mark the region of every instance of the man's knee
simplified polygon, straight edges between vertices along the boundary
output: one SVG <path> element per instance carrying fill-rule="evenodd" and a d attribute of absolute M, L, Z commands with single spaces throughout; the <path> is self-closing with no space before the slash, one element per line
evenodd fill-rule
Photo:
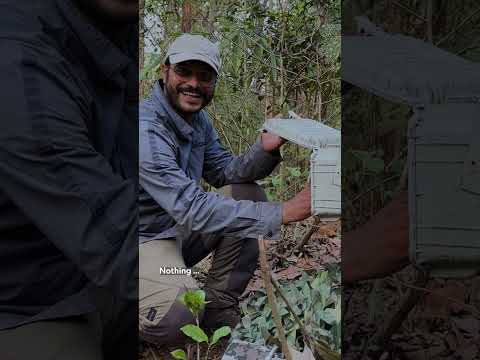
<path fill-rule="evenodd" d="M 139 283 L 139 332 L 142 339 L 148 342 L 163 345 L 174 344 L 186 339 L 179 329 L 184 325 L 195 322 L 193 317 L 189 311 L 178 299 L 186 288 L 193 289 L 198 288 L 194 279 L 186 274 L 160 274 L 159 267 L 185 269 L 185 264 L 176 246 L 175 241 L 159 240 L 140 244 L 139 255 L 140 265 L 139 272 L 140 276 Z"/>
<path fill-rule="evenodd" d="M 187 324 L 195 324 L 195 319 L 192 314 L 185 305 L 180 302 L 179 297 L 186 291 L 182 289 L 178 291 L 177 296 L 170 299 L 163 298 L 163 302 L 169 301 L 169 306 L 157 307 L 153 305 L 149 306 L 140 306 L 139 327 L 140 338 L 145 341 L 154 344 L 162 346 L 171 346 L 183 343 L 186 339 L 185 335 L 180 331 L 181 327 Z M 199 317 L 200 322 L 203 315 L 202 312 Z"/>
<path fill-rule="evenodd" d="M 232 184 L 224 187 L 220 189 L 221 193 L 224 195 L 231 197 L 236 200 L 250 200 L 256 202 L 267 202 L 268 200 L 266 194 L 264 190 L 261 186 L 256 183 L 247 183 L 243 184 Z"/>

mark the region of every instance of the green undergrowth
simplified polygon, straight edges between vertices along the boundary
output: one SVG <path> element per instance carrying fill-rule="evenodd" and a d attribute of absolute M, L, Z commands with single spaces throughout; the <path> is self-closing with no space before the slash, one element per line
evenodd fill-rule
<path fill-rule="evenodd" d="M 314 348 L 321 348 L 326 343 L 333 352 L 340 354 L 341 350 L 341 289 L 340 284 L 341 274 L 339 265 L 327 266 L 327 270 L 310 273 L 304 272 L 299 279 L 279 282 L 280 289 L 303 325 L 310 341 Z M 242 315 L 242 321 L 232 333 L 232 337 L 242 340 L 262 345 L 278 345 L 278 336 L 272 316 L 272 312 L 265 289 L 259 289 L 245 300 L 241 305 Z M 298 350 L 303 350 L 306 342 L 299 325 L 285 303 L 276 291 L 277 306 L 288 343 Z"/>

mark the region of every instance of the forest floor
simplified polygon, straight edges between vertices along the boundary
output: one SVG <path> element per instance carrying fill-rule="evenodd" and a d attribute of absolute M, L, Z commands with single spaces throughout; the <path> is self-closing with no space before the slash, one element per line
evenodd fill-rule
<path fill-rule="evenodd" d="M 346 360 L 388 359 L 395 360 L 459 359 L 466 360 L 480 359 L 480 277 L 461 281 L 432 279 L 424 286 L 414 287 L 416 271 L 410 266 L 395 275 L 382 279 L 362 282 L 352 287 L 344 288 L 343 316 L 342 321 L 344 334 L 342 352 L 342 358 Z M 405 298 L 406 293 L 414 288 L 421 295 L 409 314 L 398 325 L 389 342 L 382 349 L 375 349 L 366 344 L 379 331 L 378 326 L 387 324 Z M 365 357 L 361 357 L 365 351 Z"/>
<path fill-rule="evenodd" d="M 418 291 L 423 295 L 406 318 L 401 322 L 386 346 L 373 352 L 369 351 L 363 359 L 400 360 L 456 359 L 467 360 L 480 360 L 480 277 L 462 281 L 433 279 Z M 343 289 L 343 337 L 342 359 L 349 360 L 360 360 L 368 342 L 379 330 L 378 324 L 384 325 L 398 309 L 408 290 L 412 290 L 417 272 L 410 266 L 396 274 L 382 279 L 362 282 Z M 313 223 L 309 221 L 283 228 L 283 240 L 268 242 L 267 255 L 271 268 L 277 279 L 295 280 L 304 270 L 321 269 L 324 264 L 340 262 L 340 240 L 338 235 L 340 231 L 338 223 L 321 224 L 301 252 L 293 250 Z M 163 349 L 142 343 L 139 360 L 168 360 L 173 359 L 168 353 L 174 349 Z M 243 302 L 252 293 L 264 286 L 258 268 L 242 297 Z M 208 360 L 220 360 L 229 340 L 224 338 L 211 353 Z M 199 282 L 205 278 L 211 259 L 210 255 L 196 266 L 200 271 Z M 191 348 L 194 353 L 194 345 L 185 344 Z"/>
<path fill-rule="evenodd" d="M 299 278 L 303 271 L 320 270 L 327 264 L 340 262 L 340 226 L 338 222 L 314 224 L 313 218 L 296 224 L 282 227 L 282 240 L 266 242 L 267 248 L 267 258 L 276 280 L 293 280 Z M 143 343 L 140 350 L 139 360 L 169 360 L 174 358 L 169 354 L 173 349 L 159 348 L 148 344 Z M 259 264 L 247 288 L 241 298 L 243 302 L 258 289 L 265 288 L 261 277 Z M 211 353 L 208 360 L 221 360 L 229 339 L 223 339 L 214 349 Z M 200 283 L 204 280 L 211 262 L 211 255 L 194 267 L 201 272 L 197 279 Z M 316 228 L 309 240 L 301 249 L 295 249 L 312 226 Z M 185 345 L 194 352 L 195 346 L 191 344 Z"/>

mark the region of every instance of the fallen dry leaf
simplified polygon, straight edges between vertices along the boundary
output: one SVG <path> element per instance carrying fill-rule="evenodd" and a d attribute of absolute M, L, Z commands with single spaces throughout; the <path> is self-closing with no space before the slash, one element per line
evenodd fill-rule
<path fill-rule="evenodd" d="M 301 269 L 294 265 L 293 265 L 274 273 L 275 280 L 284 280 L 282 279 L 290 280 L 294 279 L 300 276 L 301 274 Z"/>

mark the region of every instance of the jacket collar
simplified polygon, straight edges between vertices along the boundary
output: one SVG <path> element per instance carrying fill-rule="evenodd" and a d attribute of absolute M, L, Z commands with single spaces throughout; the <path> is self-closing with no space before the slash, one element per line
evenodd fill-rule
<path fill-rule="evenodd" d="M 78 8 L 76 4 L 71 0 L 57 0 L 56 3 L 61 14 L 64 18 L 71 29 L 76 38 L 74 41 L 79 41 L 84 49 L 87 53 L 93 65 L 104 78 L 108 80 L 116 80 L 121 73 L 128 65 L 132 63 L 132 59 L 94 26 Z"/>
<path fill-rule="evenodd" d="M 166 117 L 169 122 L 172 126 L 177 134 L 184 139 L 191 140 L 193 131 L 194 131 L 193 127 L 176 112 L 172 107 L 168 101 L 162 88 L 163 84 L 162 80 L 158 80 L 153 90 L 152 95 L 153 99 L 155 103 L 161 106 L 162 110 L 166 113 Z M 195 114 L 192 120 L 195 121 L 197 114 Z"/>

